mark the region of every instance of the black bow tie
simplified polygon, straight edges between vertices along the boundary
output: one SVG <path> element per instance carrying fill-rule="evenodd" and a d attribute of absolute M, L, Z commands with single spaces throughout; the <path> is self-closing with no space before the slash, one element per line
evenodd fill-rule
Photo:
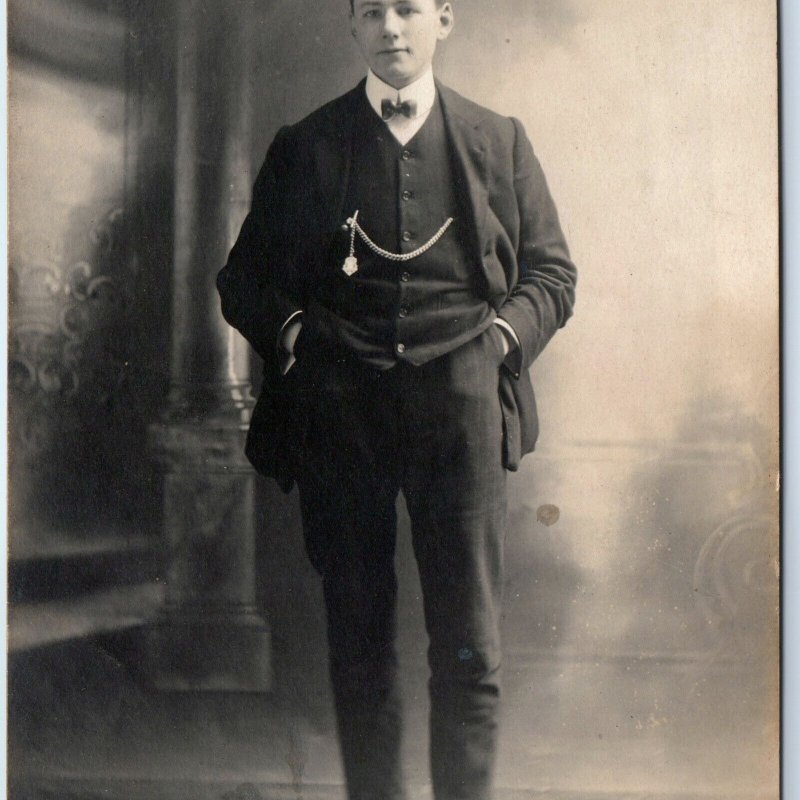
<path fill-rule="evenodd" d="M 406 101 L 395 104 L 390 99 L 383 99 L 381 102 L 381 114 L 383 119 L 388 120 L 398 114 L 402 115 L 408 118 L 413 118 L 416 114 L 416 103 L 413 101 Z"/>

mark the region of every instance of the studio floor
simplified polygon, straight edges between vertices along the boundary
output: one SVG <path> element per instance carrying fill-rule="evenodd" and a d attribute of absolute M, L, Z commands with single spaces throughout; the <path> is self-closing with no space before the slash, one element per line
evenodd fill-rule
<path fill-rule="evenodd" d="M 11 661 L 9 768 L 11 800 L 325 800 L 344 797 L 327 688 L 301 696 L 295 691 L 263 695 L 154 692 L 142 686 L 108 649 L 84 641 L 25 653 Z M 776 797 L 768 782 L 775 769 L 767 751 L 752 747 L 754 728 L 764 724 L 764 713 L 752 701 L 760 692 L 741 693 L 734 704 L 730 695 L 730 664 L 703 665 L 701 681 L 697 664 L 661 663 L 646 659 L 588 660 L 518 652 L 506 658 L 506 695 L 497 797 L 503 800 L 550 798 L 554 800 L 691 800 L 765 800 Z M 426 685 L 419 644 L 405 648 L 405 764 L 411 799 L 431 798 L 427 774 Z"/>

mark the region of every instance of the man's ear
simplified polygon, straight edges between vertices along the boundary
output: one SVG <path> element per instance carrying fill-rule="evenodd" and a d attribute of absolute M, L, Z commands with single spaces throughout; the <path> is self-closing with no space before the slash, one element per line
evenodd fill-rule
<path fill-rule="evenodd" d="M 438 40 L 443 40 L 447 38 L 451 32 L 454 26 L 454 15 L 452 6 L 450 2 L 445 2 L 438 11 L 440 26 L 437 36 Z"/>

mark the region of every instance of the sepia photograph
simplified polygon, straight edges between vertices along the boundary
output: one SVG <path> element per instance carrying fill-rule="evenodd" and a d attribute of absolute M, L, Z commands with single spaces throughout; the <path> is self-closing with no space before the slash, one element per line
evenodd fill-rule
<path fill-rule="evenodd" d="M 8 232 L 7 789 L 9 800 L 776 800 L 780 795 L 780 216 L 778 6 L 766 0 L 7 0 Z"/>

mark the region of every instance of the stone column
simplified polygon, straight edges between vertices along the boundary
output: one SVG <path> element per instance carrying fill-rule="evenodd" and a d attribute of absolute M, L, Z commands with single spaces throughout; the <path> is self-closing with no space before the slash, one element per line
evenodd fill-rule
<path fill-rule="evenodd" d="M 164 471 L 164 520 L 167 549 L 166 598 L 160 619 L 147 635 L 146 666 L 154 686 L 170 690 L 217 690 L 264 691 L 270 687 L 269 630 L 255 609 L 254 518 L 254 474 L 243 456 L 244 437 L 252 409 L 246 343 L 222 318 L 214 282 L 246 212 L 251 189 L 249 65 L 252 12 L 251 1 L 179 0 L 177 10 L 177 132 L 175 172 L 174 249 L 169 396 L 161 420 L 150 429 L 153 450 Z"/>

